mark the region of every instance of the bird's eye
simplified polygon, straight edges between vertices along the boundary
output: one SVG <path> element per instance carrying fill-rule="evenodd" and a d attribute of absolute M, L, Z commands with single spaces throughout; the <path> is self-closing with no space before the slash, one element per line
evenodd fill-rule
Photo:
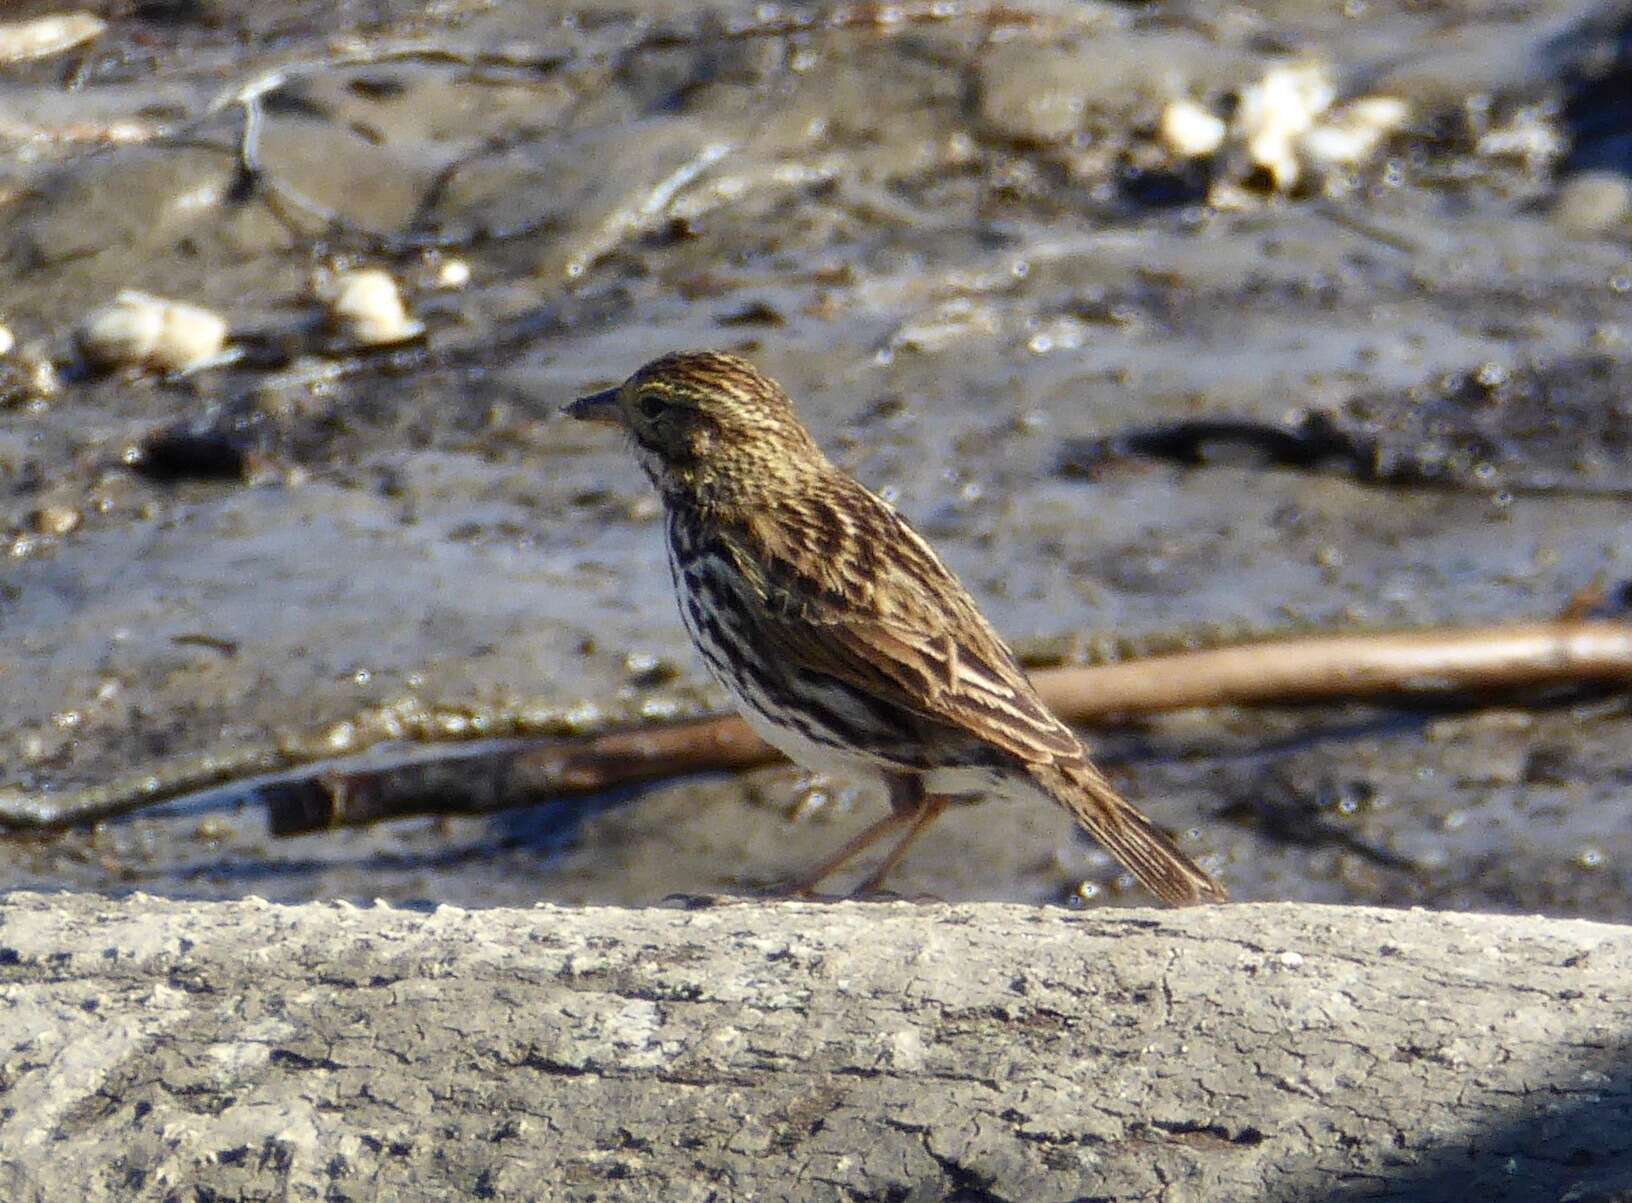
<path fill-rule="evenodd" d="M 656 396 L 648 394 L 640 399 L 638 406 L 642 416 L 649 420 L 655 420 L 667 408 L 664 402 Z"/>

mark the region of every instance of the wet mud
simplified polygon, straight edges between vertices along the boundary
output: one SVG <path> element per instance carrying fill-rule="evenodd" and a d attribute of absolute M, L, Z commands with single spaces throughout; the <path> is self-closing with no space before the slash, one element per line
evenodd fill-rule
<path fill-rule="evenodd" d="M 656 502 L 616 436 L 560 418 L 558 405 L 668 350 L 711 345 L 746 353 L 788 387 L 823 446 L 924 530 L 1019 649 L 1067 659 L 1084 633 L 1492 623 L 1555 616 L 1597 582 L 1612 606 L 1632 568 L 1632 142 L 1616 77 L 1629 53 L 1623 5 L 1266 5 L 561 6 L 176 4 L 119 7 L 97 39 L 0 77 L 0 317 L 17 344 L 0 361 L 0 786 L 13 796 L 62 793 L 203 753 L 337 731 L 358 712 L 402 698 L 471 711 L 524 704 L 591 722 L 719 707 L 673 611 Z M 1182 714 L 1094 735 L 1125 789 L 1244 898 L 1349 901 L 1632 919 L 1632 719 L 1623 696 L 1586 692 L 1435 711 L 1343 706 Z M 221 794 L 89 828 L 0 838 L 0 886 L 492 904 L 542 900 L 647 903 L 672 893 L 755 890 L 807 868 L 880 811 L 880 789 L 769 769 L 509 812 L 275 839 L 253 794 Z M 1411 115 L 1370 157 L 1278 191 L 1232 151 L 1181 161 L 1160 145 L 1163 106 L 1183 96 L 1222 114 L 1278 63 L 1321 62 L 1340 97 L 1395 96 Z M 1140 899 L 1061 814 L 996 800 L 943 819 L 892 879 L 902 894 L 1091 905 Z M 204 306 L 228 319 L 230 356 L 183 376 L 86 366 L 73 335 L 83 316 L 129 287 Z M 399 345 L 354 346 L 324 319 L 313 276 L 361 265 L 391 270 L 424 333 Z"/>

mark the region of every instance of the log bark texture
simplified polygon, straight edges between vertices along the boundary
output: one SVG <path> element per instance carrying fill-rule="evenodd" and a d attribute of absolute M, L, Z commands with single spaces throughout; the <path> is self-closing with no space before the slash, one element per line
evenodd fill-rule
<path fill-rule="evenodd" d="M 1632 931 L 1587 922 L 1285 905 L 1084 913 L 997 906 L 733 904 L 698 910 L 407 910 L 21 895 L 0 900 L 0 1197 L 7 1199 L 502 1199 L 1015 1201 L 1443 1199 L 1597 1201 L 1632 1196 Z"/>

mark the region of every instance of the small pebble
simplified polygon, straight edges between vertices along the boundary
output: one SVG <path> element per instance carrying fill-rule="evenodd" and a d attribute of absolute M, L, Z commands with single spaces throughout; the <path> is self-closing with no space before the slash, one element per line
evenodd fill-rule
<path fill-rule="evenodd" d="M 15 345 L 15 338 L 8 327 L 0 326 L 0 358 L 8 355 Z"/>
<path fill-rule="evenodd" d="M 106 22 L 87 11 L 44 15 L 28 20 L 0 23 L 0 64 L 41 58 L 66 51 L 101 35 L 106 30 Z"/>
<path fill-rule="evenodd" d="M 1301 175 L 1301 165 L 1294 144 L 1331 105 L 1336 95 L 1328 67 L 1319 63 L 1282 64 L 1268 71 L 1259 82 L 1243 90 L 1234 129 L 1254 166 L 1265 172 L 1276 192 L 1290 191 Z"/>
<path fill-rule="evenodd" d="M 1221 121 L 1190 101 L 1175 101 L 1163 114 L 1160 136 L 1172 154 L 1203 158 L 1227 145 L 1238 148 L 1255 178 L 1260 177 L 1270 191 L 1288 194 L 1312 171 L 1321 174 L 1362 164 L 1410 117 L 1410 107 L 1404 100 L 1389 96 L 1363 96 L 1338 106 L 1331 68 L 1321 62 L 1278 64 L 1241 92 L 1238 109 L 1220 137 Z M 1215 208 L 1250 208 L 1254 203 L 1248 188 L 1260 186 L 1238 177 L 1216 181 L 1209 198 Z"/>
<path fill-rule="evenodd" d="M 1327 119 L 1317 122 L 1298 139 L 1298 151 L 1306 162 L 1320 168 L 1350 167 L 1362 164 L 1372 156 L 1387 137 L 1404 125 L 1409 116 L 1409 107 L 1403 100 L 1385 96 L 1359 98 L 1335 111 Z"/>
<path fill-rule="evenodd" d="M 449 259 L 441 262 L 436 269 L 434 280 L 436 288 L 447 290 L 458 290 L 468 285 L 472 274 L 469 264 L 460 259 Z"/>
<path fill-rule="evenodd" d="M 93 310 L 83 322 L 77 334 L 80 351 L 88 360 L 100 366 L 113 367 L 144 362 L 157 342 L 162 324 L 162 300 L 141 293 L 125 291 L 113 302 Z"/>
<path fill-rule="evenodd" d="M 114 300 L 88 314 L 75 335 L 81 352 L 90 363 L 103 368 L 144 366 L 167 372 L 187 372 L 221 355 L 228 331 L 227 321 L 207 309 L 134 290 L 124 290 Z"/>
<path fill-rule="evenodd" d="M 55 364 L 41 347 L 35 345 L 31 342 L 18 351 L 19 364 L 24 368 L 28 396 L 35 401 L 43 401 L 55 396 L 61 391 L 61 385 Z"/>
<path fill-rule="evenodd" d="M 1228 130 L 1226 123 L 1199 103 L 1185 98 L 1167 104 L 1160 119 L 1159 136 L 1165 148 L 1176 157 L 1182 159 L 1202 158 L 1215 154 L 1223 146 Z"/>
<path fill-rule="evenodd" d="M 357 346 L 386 346 L 407 341 L 423 333 L 424 325 L 408 315 L 395 279 L 386 271 L 379 269 L 360 269 L 340 272 L 318 282 L 313 290 L 327 306 L 330 321 L 334 328 Z"/>
<path fill-rule="evenodd" d="M 35 510 L 32 516 L 34 527 L 38 533 L 53 536 L 63 536 L 71 533 L 82 525 L 83 517 L 81 511 L 72 507 L 59 505 L 48 505 Z"/>
<path fill-rule="evenodd" d="M 1530 105 L 1517 110 L 1503 123 L 1491 127 L 1478 138 L 1475 147 L 1476 153 L 1484 157 L 1514 159 L 1533 169 L 1554 161 L 1568 150 L 1568 141 L 1558 128 L 1551 111 L 1546 105 Z"/>
<path fill-rule="evenodd" d="M 1585 171 L 1573 175 L 1562 184 L 1552 209 L 1552 220 L 1559 227 L 1569 233 L 1580 236 L 1590 236 L 1605 233 L 1624 223 L 1632 209 L 1632 182 L 1618 173 L 1605 171 Z"/>
<path fill-rule="evenodd" d="M 231 825 L 218 816 L 206 816 L 195 827 L 193 838 L 198 842 L 218 843 L 230 838 L 233 833 Z"/>

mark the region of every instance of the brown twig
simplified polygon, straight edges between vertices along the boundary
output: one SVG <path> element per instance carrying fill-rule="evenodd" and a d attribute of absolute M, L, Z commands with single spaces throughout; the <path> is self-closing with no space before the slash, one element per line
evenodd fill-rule
<path fill-rule="evenodd" d="M 1465 630 L 1306 638 L 1157 656 L 1132 662 L 1041 670 L 1033 678 L 1048 704 L 1063 717 L 1079 723 L 1203 706 L 1358 698 L 1427 696 L 1553 685 L 1632 681 L 1632 623 L 1556 622 Z M 293 834 L 329 827 L 354 826 L 413 813 L 482 813 L 544 798 L 599 793 L 636 783 L 704 772 L 733 771 L 773 762 L 780 757 L 736 716 L 715 716 L 526 747 L 507 747 L 479 764 L 463 759 L 456 770 L 427 764 L 327 775 L 281 785 L 268 800 L 273 832 Z"/>
<path fill-rule="evenodd" d="M 1598 682 L 1632 682 L 1632 623 L 1600 621 L 1562 621 L 1459 630 L 1433 630 L 1366 635 L 1311 637 L 1157 656 L 1143 660 L 1035 674 L 1036 683 L 1045 700 L 1062 716 L 1077 722 L 1203 706 L 1353 698 L 1402 697 Z"/>

